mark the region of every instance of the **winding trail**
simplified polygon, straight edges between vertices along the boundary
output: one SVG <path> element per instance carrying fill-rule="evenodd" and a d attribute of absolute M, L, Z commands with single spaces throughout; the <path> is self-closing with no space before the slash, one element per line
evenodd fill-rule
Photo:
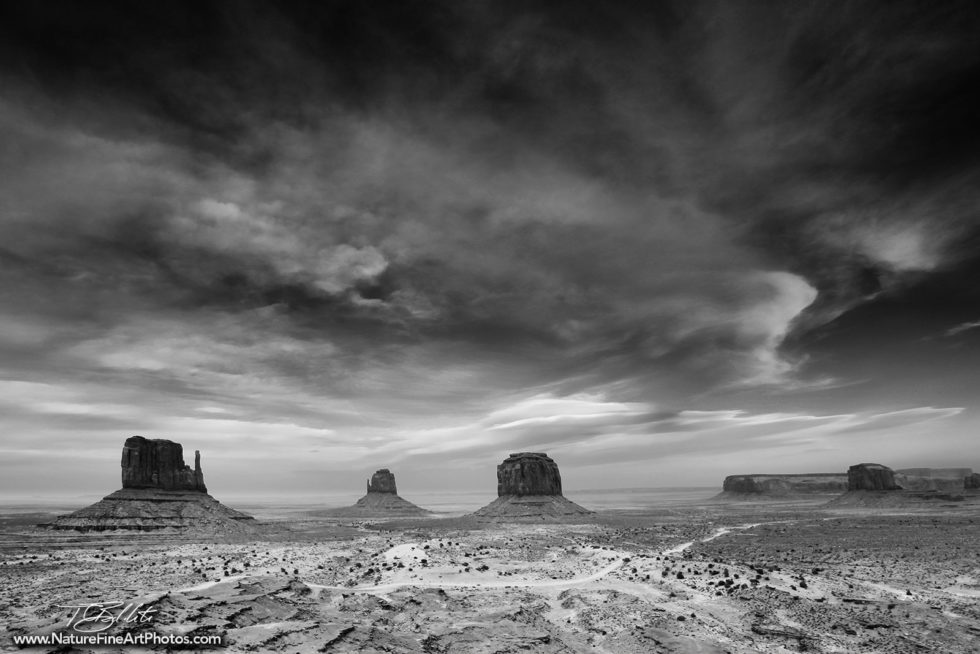
<path fill-rule="evenodd" d="M 469 581 L 435 580 L 412 579 L 373 585 L 345 586 L 316 584 L 309 582 L 303 582 L 318 594 L 324 590 L 330 590 L 356 593 L 383 594 L 403 588 L 560 588 L 586 584 L 597 581 L 622 567 L 631 553 L 625 552 L 615 552 L 616 560 L 588 575 L 568 579 L 510 580 L 481 581 L 477 580 Z M 763 523 L 748 523 L 742 525 L 718 528 L 712 534 L 697 541 L 689 541 L 661 551 L 657 554 L 664 557 L 680 554 L 698 542 L 709 542 L 734 531 L 750 529 Z M 209 581 L 186 588 L 180 589 L 174 592 L 195 592 L 204 590 L 221 583 L 232 582 L 250 577 L 247 575 L 238 575 L 218 580 Z M 386 559 L 391 560 L 407 555 L 418 547 L 415 543 L 406 543 L 394 547 L 386 553 Z"/>
<path fill-rule="evenodd" d="M 211 580 L 192 586 L 179 589 L 171 592 L 179 593 L 196 592 L 205 590 L 219 584 L 232 582 L 248 578 L 250 575 L 235 575 L 216 580 Z"/>
<path fill-rule="evenodd" d="M 379 593 L 390 592 L 405 587 L 428 588 L 530 588 L 559 587 L 579 585 L 596 581 L 624 565 L 623 558 L 618 558 L 614 562 L 587 576 L 564 579 L 496 581 L 435 581 L 409 580 L 377 585 L 348 587 L 344 586 L 334 586 L 306 583 L 310 588 L 324 590 L 338 590 L 348 592 Z"/>
<path fill-rule="evenodd" d="M 690 541 L 682 543 L 674 547 L 664 550 L 659 554 L 662 556 L 668 556 L 681 553 L 693 546 L 697 542 L 706 543 L 737 530 L 746 530 L 758 526 L 763 523 L 746 523 L 746 524 L 730 527 L 722 527 L 717 529 L 710 535 L 697 541 Z"/>

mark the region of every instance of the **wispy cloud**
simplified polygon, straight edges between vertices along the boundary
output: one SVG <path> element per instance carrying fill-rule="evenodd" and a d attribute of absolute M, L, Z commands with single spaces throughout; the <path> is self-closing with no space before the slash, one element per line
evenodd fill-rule
<path fill-rule="evenodd" d="M 948 336 L 954 336 L 963 332 L 980 327 L 980 321 L 967 321 L 946 330 L 945 335 Z"/>
<path fill-rule="evenodd" d="M 108 452 L 129 432 L 239 445 L 278 458 L 323 446 L 337 468 L 385 457 L 425 468 L 427 457 L 446 456 L 473 465 L 508 448 L 554 448 L 582 466 L 664 458 L 771 453 L 802 447 L 838 452 L 830 433 L 877 436 L 888 424 L 905 431 L 933 419 L 967 420 L 972 409 L 884 410 L 940 402 L 882 392 L 883 362 L 850 366 L 857 352 L 875 352 L 877 339 L 843 335 L 839 353 L 815 347 L 856 311 L 905 306 L 909 289 L 924 285 L 947 305 L 969 306 L 967 280 L 975 260 L 977 163 L 974 29 L 944 9 L 850 5 L 844 9 L 670 4 L 642 12 L 619 4 L 568 3 L 560 12 L 534 3 L 495 12 L 474 4 L 433 2 L 392 12 L 325 4 L 300 16 L 292 6 L 229 5 L 201 27 L 200 44 L 172 43 L 157 30 L 183 21 L 164 3 L 124 29 L 97 7 L 77 15 L 56 48 L 11 38 L 0 117 L 5 146 L 0 154 L 0 377 L 12 384 L 38 384 L 0 422 L 11 448 L 26 452 L 21 433 Z M 964 321 L 945 332 L 953 337 L 979 325 Z"/>

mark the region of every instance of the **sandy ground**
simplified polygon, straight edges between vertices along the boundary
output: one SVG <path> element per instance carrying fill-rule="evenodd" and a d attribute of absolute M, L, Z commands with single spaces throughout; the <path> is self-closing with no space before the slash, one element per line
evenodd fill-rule
<path fill-rule="evenodd" d="M 64 629 L 67 613 L 57 606 L 110 600 L 146 602 L 157 610 L 152 623 L 118 626 L 114 629 L 152 629 L 160 633 L 222 634 L 229 652 L 854 652 L 976 652 L 980 638 L 980 514 L 970 508 L 896 513 L 841 511 L 833 513 L 807 506 L 744 505 L 692 507 L 644 514 L 604 513 L 601 525 L 494 525 L 475 530 L 454 529 L 437 520 L 394 531 L 378 524 L 285 519 L 254 541 L 207 542 L 176 534 L 133 535 L 129 534 L 67 535 L 29 529 L 30 517 L 0 522 L 0 618 L 2 651 L 14 651 L 10 637 Z"/>

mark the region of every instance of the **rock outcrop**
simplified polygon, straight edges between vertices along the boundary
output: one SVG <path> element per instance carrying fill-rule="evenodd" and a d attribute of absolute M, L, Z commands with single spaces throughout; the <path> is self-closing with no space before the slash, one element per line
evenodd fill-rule
<path fill-rule="evenodd" d="M 371 479 L 367 483 L 367 493 L 388 493 L 397 494 L 395 479 L 394 475 L 387 469 L 380 469 L 373 474 Z"/>
<path fill-rule="evenodd" d="M 970 468 L 911 468 L 907 469 L 900 469 L 895 471 L 895 480 L 896 484 L 907 490 L 926 491 L 932 490 L 945 491 L 959 491 L 965 489 L 965 481 L 974 471 Z"/>
<path fill-rule="evenodd" d="M 561 479 L 557 464 L 546 454 L 525 452 L 512 454 L 497 467 L 497 499 L 470 515 L 480 520 L 504 522 L 508 521 L 557 522 L 579 521 L 593 513 L 567 499 L 562 494 Z"/>
<path fill-rule="evenodd" d="M 543 453 L 535 453 L 526 452 L 512 454 L 497 467 L 497 491 L 498 497 L 510 495 L 521 496 L 533 496 L 562 495 L 561 477 L 557 465 L 550 457 Z"/>
<path fill-rule="evenodd" d="M 972 473 L 964 478 L 964 488 L 968 490 L 980 490 L 980 473 Z"/>
<path fill-rule="evenodd" d="M 901 486 L 896 483 L 894 471 L 884 465 L 873 463 L 863 463 L 849 466 L 847 475 L 849 491 L 865 490 L 870 491 L 884 491 L 901 490 Z"/>
<path fill-rule="evenodd" d="M 332 517 L 363 518 L 424 516 L 433 513 L 402 498 L 398 495 L 394 475 L 387 469 L 378 469 L 367 482 L 367 493 L 352 506 L 316 512 L 316 515 Z"/>
<path fill-rule="evenodd" d="M 811 473 L 807 474 L 767 474 L 735 475 L 726 477 L 723 483 L 723 494 L 736 496 L 740 495 L 753 496 L 787 496 L 842 492 L 848 489 L 848 479 L 845 473 Z"/>
<path fill-rule="evenodd" d="M 112 493 L 93 505 L 58 518 L 46 527 L 59 530 L 98 531 L 113 530 L 195 532 L 213 534 L 251 532 L 253 519 L 247 515 L 224 506 L 207 493 L 200 464 L 200 453 L 196 451 L 194 470 L 184 463 L 182 445 L 165 439 L 148 439 L 134 435 L 125 441 L 122 454 L 122 489 Z"/>
<path fill-rule="evenodd" d="M 193 470 L 184 463 L 182 445 L 165 439 L 147 439 L 141 436 L 132 436 L 125 441 L 122 453 L 122 485 L 124 489 L 143 489 L 176 490 L 207 492 L 200 464 L 200 452 L 195 450 L 195 466 Z"/>

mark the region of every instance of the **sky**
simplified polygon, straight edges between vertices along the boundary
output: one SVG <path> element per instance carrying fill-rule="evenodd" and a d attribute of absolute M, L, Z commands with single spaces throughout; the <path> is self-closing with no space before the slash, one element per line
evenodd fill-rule
<path fill-rule="evenodd" d="M 902 467 L 980 466 L 980 44 L 980 5 L 973 2 L 641 2 L 417 0 L 119 2 L 6 2 L 0 10 L 0 497 L 105 494 L 119 487 L 120 446 L 130 434 L 179 441 L 189 462 L 199 449 L 208 487 L 217 498 L 350 492 L 355 498 L 374 469 L 390 467 L 402 491 L 495 491 L 495 466 L 513 451 L 545 451 L 559 463 L 566 489 L 718 485 L 729 474 L 839 471 L 864 460 Z"/>

